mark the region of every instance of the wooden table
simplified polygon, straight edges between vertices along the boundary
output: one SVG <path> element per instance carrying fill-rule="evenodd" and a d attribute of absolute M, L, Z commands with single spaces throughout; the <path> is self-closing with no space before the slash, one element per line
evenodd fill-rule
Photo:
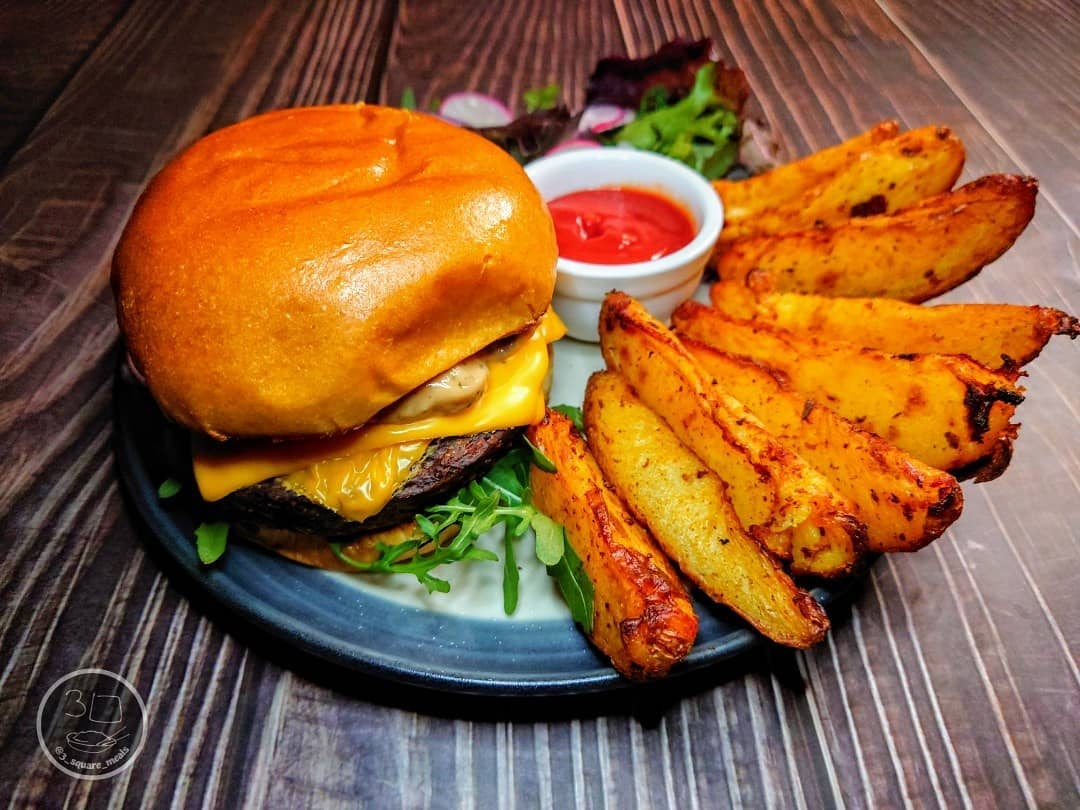
<path fill-rule="evenodd" d="M 909 0 L 654 4 L 632 0 L 478 4 L 399 2 L 230 2 L 101 0 L 81 3 L 8 2 L 0 11 L 0 427 L 4 447 L 0 487 L 0 801 L 38 806 L 421 807 L 1080 807 L 1080 396 L 1079 347 L 1059 340 L 1031 367 L 1016 457 L 1003 479 L 966 488 L 966 513 L 947 535 L 919 554 L 882 559 L 825 643 L 804 655 L 771 648 L 723 671 L 616 700 L 506 704 L 420 694 L 326 668 L 245 631 L 162 572 L 121 494 L 111 450 L 111 390 L 118 343 L 107 273 L 115 241 L 143 185 L 171 154 L 205 133 L 262 110 L 359 99 L 396 103 L 411 86 L 421 102 L 470 87 L 510 99 L 554 79 L 576 105 L 595 59 L 609 53 L 644 54 L 675 35 L 712 35 L 725 57 L 743 67 L 786 149 L 793 155 L 830 144 L 885 118 L 950 125 L 968 145 L 967 179 L 999 170 L 1037 175 L 1042 183 L 1036 218 L 1013 250 L 950 298 L 1048 305 L 1080 311 L 1077 212 L 1080 208 L 1080 9 L 1071 1 L 958 3 Z M 152 719 L 146 748 L 132 768 L 112 780 L 79 782 L 51 767 L 37 747 L 34 728 L 38 701 L 60 675 L 88 665 L 124 673 L 144 692 Z"/>

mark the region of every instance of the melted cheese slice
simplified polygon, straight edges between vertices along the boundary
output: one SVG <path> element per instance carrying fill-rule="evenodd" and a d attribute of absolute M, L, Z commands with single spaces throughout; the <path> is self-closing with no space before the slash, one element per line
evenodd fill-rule
<path fill-rule="evenodd" d="M 343 458 L 321 461 L 303 469 L 289 474 L 283 480 L 284 486 L 300 492 L 309 498 L 352 520 L 361 521 L 379 512 L 392 497 L 400 482 L 405 480 L 412 465 L 421 459 L 429 445 L 429 441 L 413 441 L 369 451 L 359 451 Z"/>
<path fill-rule="evenodd" d="M 408 469 L 432 439 L 464 435 L 531 424 L 542 419 L 545 410 L 544 383 L 550 368 L 548 345 L 563 336 L 566 328 L 550 308 L 530 336 L 489 361 L 488 385 L 481 397 L 464 411 L 449 416 L 430 416 L 399 424 L 377 423 L 341 436 L 288 442 L 239 442 L 220 445 L 204 439 L 193 442 L 193 462 L 196 481 L 204 500 L 216 501 L 234 491 L 273 477 L 291 475 L 286 483 L 355 520 L 378 512 L 408 473 Z M 366 494 L 362 494 L 357 471 L 366 469 L 371 477 Z M 357 508 L 358 518 L 340 510 L 351 501 Z M 410 449 L 387 450 L 392 447 L 408 444 Z"/>

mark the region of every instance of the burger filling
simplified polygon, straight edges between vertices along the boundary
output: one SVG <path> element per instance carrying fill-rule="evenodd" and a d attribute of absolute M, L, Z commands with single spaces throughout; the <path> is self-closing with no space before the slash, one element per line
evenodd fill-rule
<path fill-rule="evenodd" d="M 358 430 L 334 437 L 286 442 L 255 441 L 218 444 L 199 439 L 192 445 L 195 477 L 204 500 L 217 501 L 238 490 L 271 479 L 355 522 L 379 513 L 427 451 L 430 441 L 524 426 L 542 419 L 545 407 L 544 387 L 550 368 L 549 344 L 562 337 L 566 329 L 550 309 L 530 334 L 461 363 L 395 403 L 374 422 Z"/>
<path fill-rule="evenodd" d="M 490 375 L 489 368 L 490 357 L 482 356 L 466 360 L 407 395 L 384 412 L 380 421 L 397 424 L 409 422 L 428 417 L 454 415 L 467 409 L 483 395 Z"/>

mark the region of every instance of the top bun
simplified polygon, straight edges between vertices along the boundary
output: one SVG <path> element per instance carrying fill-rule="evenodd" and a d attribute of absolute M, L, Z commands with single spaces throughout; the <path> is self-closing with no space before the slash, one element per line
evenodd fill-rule
<path fill-rule="evenodd" d="M 537 191 L 515 161 L 484 138 L 425 114 L 361 104 L 291 109 L 261 115 L 209 135 L 175 158 L 157 175 L 141 197 L 116 249 L 112 278 L 120 323 L 130 354 L 162 409 L 179 423 L 215 437 L 294 437 L 330 434 L 361 425 L 391 402 L 500 338 L 527 328 L 546 311 L 553 291 L 557 250 L 551 219 Z"/>

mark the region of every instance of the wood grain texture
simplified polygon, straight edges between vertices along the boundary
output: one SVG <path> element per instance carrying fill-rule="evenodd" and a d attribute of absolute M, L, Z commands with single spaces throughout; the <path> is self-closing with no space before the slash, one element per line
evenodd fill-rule
<path fill-rule="evenodd" d="M 0 53 L 5 55 L 0 61 L 0 168 L 4 165 L 64 88 L 73 73 L 119 17 L 127 4 L 127 0 L 105 0 L 95 3 L 70 2 L 66 0 L 17 0 L 0 4 Z"/>
<path fill-rule="evenodd" d="M 1080 129 L 1080 84 L 1062 79 L 1080 74 L 1080 4 L 1063 0 L 1039 3 L 985 2 L 958 4 L 939 4 L 928 13 L 925 5 L 914 0 L 880 0 L 881 9 L 911 38 L 934 71 L 952 88 L 999 146 L 1025 173 L 1041 177 L 1043 196 L 1068 221 L 1075 235 L 1080 232 L 1077 219 L 1080 208 L 1080 145 L 1076 136 Z M 996 36 L 991 32 L 1008 30 L 1008 37 Z"/>
<path fill-rule="evenodd" d="M 7 462 L 0 471 L 0 806 L 713 808 L 718 807 L 1072 807 L 1080 796 L 1080 605 L 1080 415 L 1078 346 L 1054 342 L 1031 368 L 1016 459 L 1002 480 L 966 488 L 966 513 L 947 535 L 922 552 L 879 560 L 850 611 L 822 646 L 804 654 L 765 649 L 731 670 L 613 699 L 507 705 L 411 692 L 326 668 L 244 627 L 166 575 L 122 500 L 111 456 L 110 394 L 116 335 L 106 275 L 112 248 L 140 188 L 170 154 L 209 130 L 275 107 L 363 98 L 394 103 L 411 86 L 423 104 L 458 89 L 479 89 L 516 101 L 527 87 L 556 80 L 576 104 L 595 57 L 609 53 L 643 54 L 674 35 L 713 35 L 725 56 L 745 68 L 773 126 L 794 155 L 836 142 L 885 117 L 953 126 L 969 146 L 967 176 L 1035 168 L 1060 206 L 1040 204 L 1034 222 L 1012 251 L 951 297 L 1080 308 L 1076 226 L 1066 220 L 1076 146 L 1053 140 L 1072 120 L 1055 102 L 1077 92 L 1065 69 L 1077 57 L 1069 25 L 1040 24 L 1028 32 L 1034 53 L 1003 76 L 982 71 L 1016 35 L 1011 20 L 1037 21 L 1055 5 L 982 3 L 962 20 L 948 3 L 903 5 L 900 0 L 788 3 L 616 2 L 517 4 L 302 2 L 209 4 L 135 0 L 92 48 L 0 177 L 0 429 Z M 149 700 L 150 736 L 135 768 L 104 782 L 77 782 L 54 770 L 38 752 L 33 726 L 37 704 L 54 679 L 83 665 L 124 672 Z M 1021 115 L 1062 126 L 1020 130 L 996 121 Z M 24 42 L 46 46 L 52 33 L 20 30 Z M 59 54 L 32 69 L 45 73 L 71 61 Z M 63 8 L 74 18 L 90 7 L 73 2 Z M 14 69 L 0 51 L 0 76 Z"/>
<path fill-rule="evenodd" d="M 477 5 L 421 2 L 402 2 L 391 41 L 390 57 L 379 98 L 383 103 L 398 104 L 406 87 L 414 89 L 419 108 L 426 109 L 450 93 L 466 90 L 484 92 L 506 101 L 517 113 L 524 112 L 522 94 L 529 89 L 557 81 L 562 87 L 564 102 L 577 110 L 583 104 L 586 80 L 599 56 L 623 54 L 626 48 L 613 7 L 606 2 L 583 3 L 572 0 L 548 0 L 529 4 L 528 10 L 510 3 L 488 3 L 481 14 Z"/>

